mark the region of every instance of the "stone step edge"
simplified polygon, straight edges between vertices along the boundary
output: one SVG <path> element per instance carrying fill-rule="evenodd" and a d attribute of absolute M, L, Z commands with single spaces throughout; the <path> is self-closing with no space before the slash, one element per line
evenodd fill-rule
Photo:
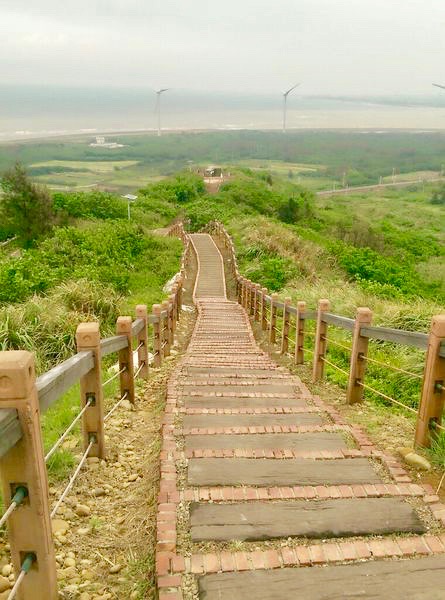
<path fill-rule="evenodd" d="M 219 486 L 187 488 L 179 492 L 179 501 L 203 502 L 207 501 L 218 502 L 284 500 L 342 499 L 388 497 L 419 497 L 434 510 L 439 511 L 445 509 L 444 505 L 440 504 L 439 498 L 433 494 L 429 495 L 423 486 L 410 483 L 393 484 L 391 483 L 383 484 L 363 484 L 328 486 L 281 486 L 261 487 L 245 486 L 241 487 L 229 486 Z"/>
<path fill-rule="evenodd" d="M 348 425 L 330 424 L 324 425 L 278 425 L 226 427 L 213 427 L 203 428 L 199 427 L 187 428 L 176 428 L 173 435 L 186 435 L 190 436 L 199 435 L 232 435 L 234 436 L 248 434 L 255 434 L 260 436 L 266 434 L 285 434 L 294 433 L 298 434 L 319 433 L 336 433 L 341 432 L 350 433 L 351 429 Z"/>
<path fill-rule="evenodd" d="M 372 451 L 349 449 L 333 451 L 311 450 L 299 450 L 283 447 L 271 449 L 265 449 L 260 447 L 246 449 L 237 447 L 228 449 L 195 448 L 184 450 L 184 457 L 188 459 L 194 458 L 198 459 L 205 458 L 227 458 L 272 459 L 282 460 L 289 459 L 307 459 L 321 461 L 341 459 L 379 457 L 374 455 Z"/>
<path fill-rule="evenodd" d="M 328 566 L 332 565 L 361 563 L 365 560 L 404 559 L 445 553 L 445 534 L 403 537 L 394 539 L 379 539 L 321 543 L 292 547 L 287 546 L 277 549 L 246 551 L 193 554 L 189 557 L 184 557 L 173 552 L 158 552 L 156 559 L 156 570 L 160 592 L 159 600 L 178 600 L 182 598 L 182 574 L 190 574 L 200 576 L 217 573 L 233 573 L 245 571 L 279 569 L 288 567 L 299 568 L 310 568 L 314 566 Z"/>
<path fill-rule="evenodd" d="M 176 411 L 180 414 L 193 415 L 209 414 L 207 415 L 238 415 L 236 414 L 251 415 L 278 414 L 296 414 L 313 413 L 320 414 L 327 411 L 325 411 L 320 407 L 312 405 L 306 406 L 272 407 L 261 407 L 217 408 L 187 408 L 181 407 Z"/>

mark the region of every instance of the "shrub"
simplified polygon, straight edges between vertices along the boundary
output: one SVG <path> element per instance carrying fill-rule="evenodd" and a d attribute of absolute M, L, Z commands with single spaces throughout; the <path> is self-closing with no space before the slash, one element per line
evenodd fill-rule
<path fill-rule="evenodd" d="M 127 214 L 127 209 L 126 202 L 120 198 L 105 192 L 94 191 L 90 192 L 82 192 L 64 193 L 58 192 L 53 195 L 54 207 L 58 212 L 76 218 L 111 220 L 117 219 L 126 218 Z"/>
<path fill-rule="evenodd" d="M 33 245 L 37 239 L 50 232 L 55 220 L 55 216 L 52 199 L 47 189 L 36 185 L 28 178 L 25 168 L 17 163 L 13 168 L 5 172 L 0 182 L 3 189 L 3 194 L 0 198 L 2 219 L 7 230 L 17 236 L 20 242 L 26 247 Z"/>

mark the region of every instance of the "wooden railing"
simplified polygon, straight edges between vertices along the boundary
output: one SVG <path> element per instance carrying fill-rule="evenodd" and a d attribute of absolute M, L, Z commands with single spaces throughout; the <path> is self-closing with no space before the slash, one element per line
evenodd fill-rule
<path fill-rule="evenodd" d="M 149 377 L 149 327 L 152 331 L 153 365 L 157 367 L 170 352 L 181 310 L 183 282 L 191 248 L 182 224 L 176 224 L 168 230 L 168 235 L 180 237 L 184 244 L 180 270 L 175 278 L 170 295 L 162 304 L 154 304 L 150 315 L 145 305 L 137 305 L 135 318 L 121 315 L 117 320 L 115 336 L 100 339 L 99 322 L 80 323 L 76 330 L 77 354 L 36 378 L 35 361 L 32 353 L 24 351 L 0 352 L 0 471 L 3 499 L 6 509 L 0 520 L 0 527 L 7 523 L 10 548 L 16 578 L 7 600 L 18 596 L 24 600 L 54 600 L 58 598 L 55 553 L 52 537 L 51 521 L 74 483 L 87 457 L 105 457 L 106 448 L 104 432 L 109 418 L 125 400 L 133 404 L 135 400 L 135 379 Z M 50 508 L 46 463 L 80 421 L 83 444 L 83 454 L 63 493 Z M 80 382 L 80 405 L 78 414 L 63 434 L 45 456 L 42 438 L 40 417 L 64 395 L 71 387 Z M 104 388 L 115 379 L 119 379 L 120 397 L 106 414 L 104 408 Z M 118 354 L 118 366 L 115 374 L 102 382 L 102 358 L 112 354 Z M 138 366 L 133 365 L 136 354 Z"/>
<path fill-rule="evenodd" d="M 432 318 L 429 334 L 382 327 L 372 326 L 372 311 L 365 307 L 358 308 L 354 319 L 332 313 L 328 299 L 321 299 L 315 309 L 308 310 L 305 301 L 299 301 L 296 306 L 292 306 L 290 297 L 280 301 L 277 294 L 269 294 L 266 289 L 242 276 L 239 271 L 233 240 L 223 225 L 218 222 L 210 222 L 205 229 L 218 237 L 228 256 L 230 268 L 236 283 L 238 300 L 253 319 L 260 324 L 263 331 L 267 331 L 270 344 L 279 344 L 281 353 L 292 356 L 296 364 L 304 364 L 306 351 L 312 355 L 312 381 L 320 380 L 324 375 L 326 365 L 342 373 L 346 380 L 346 400 L 351 404 L 361 401 L 366 390 L 415 414 L 416 420 L 415 444 L 425 447 L 430 446 L 432 436 L 445 429 L 442 422 L 445 397 L 445 315 L 437 315 Z M 421 380 L 421 391 L 417 410 L 403 403 L 366 383 L 366 368 L 370 362 L 384 368 L 391 369 L 406 376 Z M 415 373 L 377 360 L 368 355 L 369 340 L 391 343 L 424 351 L 425 357 L 423 374 Z M 344 369 L 327 358 L 329 344 L 349 353 L 349 370 Z M 347 346 L 329 337 L 329 331 L 332 326 L 351 333 L 351 345 Z M 315 320 L 312 349 L 304 345 L 309 335 L 305 324 Z"/>

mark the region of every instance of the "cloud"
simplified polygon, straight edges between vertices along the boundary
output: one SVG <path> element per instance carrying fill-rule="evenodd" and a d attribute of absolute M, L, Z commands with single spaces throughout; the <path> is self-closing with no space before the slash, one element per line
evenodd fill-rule
<path fill-rule="evenodd" d="M 278 0 L 226 0 L 220 3 L 198 0 L 0 0 L 0 63 L 4 80 L 17 83 L 128 85 L 173 85 L 195 89 L 262 91 L 266 88 L 285 87 L 296 79 L 305 82 L 300 93 L 358 93 L 429 92 L 430 81 L 441 77 L 445 45 L 444 27 L 445 21 L 442 0 L 429 0 L 428 8 L 422 0 Z"/>

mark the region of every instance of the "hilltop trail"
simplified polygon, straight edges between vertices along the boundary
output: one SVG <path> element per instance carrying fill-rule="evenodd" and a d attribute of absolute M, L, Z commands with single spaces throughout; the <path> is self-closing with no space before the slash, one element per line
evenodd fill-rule
<path fill-rule="evenodd" d="M 359 429 L 346 425 L 336 411 L 311 394 L 301 380 L 276 364 L 256 344 L 248 316 L 239 304 L 227 298 L 223 259 L 210 235 L 193 233 L 191 240 L 198 258 L 198 273 L 193 292 L 199 314 L 187 353 L 169 383 L 161 459 L 161 484 L 159 497 L 157 570 L 160 599 L 244 600 L 247 595 L 263 600 L 298 598 L 324 600 L 350 598 L 438 600 L 445 597 L 445 534 L 427 506 L 436 501 L 405 475 L 395 459 L 378 451 Z"/>

